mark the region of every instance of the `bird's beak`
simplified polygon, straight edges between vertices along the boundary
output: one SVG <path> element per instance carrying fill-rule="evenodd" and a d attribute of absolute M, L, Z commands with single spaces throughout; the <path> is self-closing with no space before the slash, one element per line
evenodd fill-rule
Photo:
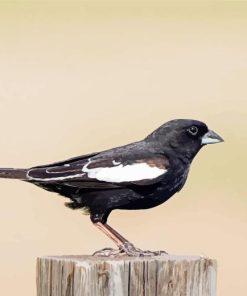
<path fill-rule="evenodd" d="M 201 139 L 201 143 L 202 145 L 211 144 L 217 143 L 224 142 L 223 138 L 218 135 L 218 134 L 211 130 L 209 130 Z"/>

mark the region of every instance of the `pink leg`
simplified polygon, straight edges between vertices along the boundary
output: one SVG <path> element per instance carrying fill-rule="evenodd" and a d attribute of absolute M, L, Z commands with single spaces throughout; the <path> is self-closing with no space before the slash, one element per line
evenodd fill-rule
<path fill-rule="evenodd" d="M 100 222 L 97 222 L 93 224 L 110 238 L 118 247 L 120 249 L 116 250 L 107 248 L 96 252 L 92 255 L 99 256 L 116 256 L 120 255 L 137 256 L 152 256 L 163 255 L 168 254 L 164 251 L 158 251 L 154 252 L 148 251 L 142 251 L 141 249 L 137 248 L 131 243 L 126 239 L 110 226 L 106 223 L 104 224 Z"/>

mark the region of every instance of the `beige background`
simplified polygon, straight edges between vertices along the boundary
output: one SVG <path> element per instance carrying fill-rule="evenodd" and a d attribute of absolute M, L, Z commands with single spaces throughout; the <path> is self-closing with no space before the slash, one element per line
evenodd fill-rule
<path fill-rule="evenodd" d="M 108 221 L 141 248 L 163 249 L 176 254 L 204 254 L 218 260 L 218 296 L 246 295 L 247 201 L 246 197 L 247 101 L 247 3 L 234 1 L 158 2 L 153 1 L 75 2 L 44 2 L 0 1 L 0 166 L 26 167 L 50 162 L 127 143 L 142 138 L 167 120 L 175 118 L 190 118 L 201 119 L 225 138 L 225 144 L 205 147 L 194 161 L 187 184 L 183 190 L 162 206 L 147 211 L 115 211 Z M 93 227 L 88 217 L 82 215 L 80 211 L 73 212 L 63 206 L 64 199 L 29 184 L 8 180 L 0 180 L 0 283 L 1 295 L 35 295 L 35 260 L 37 256 L 60 254 L 90 254 L 95 250 L 113 244 Z"/>

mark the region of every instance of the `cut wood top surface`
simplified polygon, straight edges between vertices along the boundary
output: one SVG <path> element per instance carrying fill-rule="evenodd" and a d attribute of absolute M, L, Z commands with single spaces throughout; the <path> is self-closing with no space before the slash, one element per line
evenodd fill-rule
<path fill-rule="evenodd" d="M 184 261 L 184 260 L 188 261 L 205 260 L 209 262 L 215 262 L 216 260 L 205 256 L 187 255 L 189 256 L 183 255 L 176 255 L 166 254 L 168 255 L 158 256 L 152 256 L 132 257 L 128 256 L 108 257 L 100 257 L 89 255 L 52 255 L 39 257 L 39 259 L 43 259 L 62 260 L 67 260 L 75 262 L 86 261 L 84 260 L 89 260 L 93 262 L 106 261 L 140 261 L 144 260 L 145 261 L 150 260 L 169 261 L 167 260 L 176 261 Z"/>

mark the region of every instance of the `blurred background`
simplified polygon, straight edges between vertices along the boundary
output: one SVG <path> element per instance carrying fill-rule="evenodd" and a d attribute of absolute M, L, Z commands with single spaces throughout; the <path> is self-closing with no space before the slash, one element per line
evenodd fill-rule
<path fill-rule="evenodd" d="M 166 121 L 176 118 L 191 118 L 203 120 L 226 140 L 224 144 L 205 147 L 195 159 L 186 185 L 183 190 L 166 203 L 154 209 L 139 211 L 114 211 L 108 222 L 142 249 L 163 249 L 178 255 L 205 255 L 218 260 L 218 296 L 242 295 L 246 294 L 247 202 L 246 196 L 247 102 L 247 3 L 243 1 L 151 1 L 0 1 L 0 110 L 1 144 L 0 163 L 2 167 L 27 167 L 61 160 L 82 154 L 122 145 L 142 138 Z M 64 207 L 65 199 L 26 183 L 8 180 L 0 180 L 0 278 L 1 292 L 5 295 L 35 295 L 35 262 L 38 255 L 89 254 L 100 248 L 113 246 L 110 241 L 93 226 L 88 217 Z"/>

